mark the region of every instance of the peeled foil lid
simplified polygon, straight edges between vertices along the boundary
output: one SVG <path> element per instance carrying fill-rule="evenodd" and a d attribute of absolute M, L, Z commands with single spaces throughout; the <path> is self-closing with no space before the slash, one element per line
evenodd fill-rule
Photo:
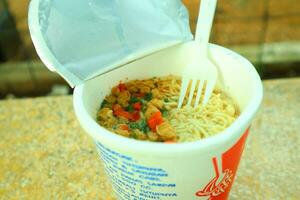
<path fill-rule="evenodd" d="M 180 0 L 32 0 L 30 4 L 29 13 L 29 27 L 31 36 L 35 47 L 40 58 L 49 69 L 57 72 L 73 87 L 88 80 L 129 62 L 150 54 L 161 49 L 183 42 L 191 40 L 193 37 L 190 30 L 188 12 Z"/>

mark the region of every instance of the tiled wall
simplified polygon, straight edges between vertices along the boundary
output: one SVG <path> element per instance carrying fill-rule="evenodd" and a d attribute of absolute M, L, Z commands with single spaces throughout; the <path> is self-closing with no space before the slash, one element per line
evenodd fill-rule
<path fill-rule="evenodd" d="M 230 47 L 232 46 L 253 45 L 264 43 L 295 42 L 300 42 L 300 4 L 299 0 L 219 0 L 218 3 L 217 14 L 213 28 L 212 42 Z M 28 55 L 32 58 L 36 58 L 28 31 L 27 20 L 27 10 L 29 0 L 6 0 L 9 8 L 9 10 L 16 23 L 16 27 L 21 39 L 23 48 L 25 48 Z M 190 12 L 190 22 L 192 30 L 194 31 L 198 13 L 199 4 L 199 0 L 183 0 Z"/>

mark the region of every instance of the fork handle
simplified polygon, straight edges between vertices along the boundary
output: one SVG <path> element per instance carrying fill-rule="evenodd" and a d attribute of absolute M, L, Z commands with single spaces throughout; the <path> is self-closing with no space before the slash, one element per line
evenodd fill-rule
<path fill-rule="evenodd" d="M 200 4 L 199 14 L 197 22 L 197 26 L 196 30 L 195 41 L 199 43 L 201 54 L 201 55 L 206 56 L 207 56 L 209 40 L 212 26 L 214 18 L 217 2 L 217 0 L 201 0 L 201 6 Z"/>

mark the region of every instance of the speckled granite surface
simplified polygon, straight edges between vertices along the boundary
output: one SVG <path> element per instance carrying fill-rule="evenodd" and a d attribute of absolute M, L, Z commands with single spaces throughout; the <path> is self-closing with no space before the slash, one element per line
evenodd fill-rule
<path fill-rule="evenodd" d="M 105 200 L 112 199 L 112 191 L 105 177 L 103 166 L 99 160 L 93 144 L 91 140 L 80 127 L 75 117 L 72 106 L 72 97 L 54 97 L 18 100 L 0 101 L 0 199 L 98 199 Z M 300 199 L 300 130 L 300 79 L 287 79 L 265 82 L 265 96 L 263 105 L 253 125 L 230 198 L 234 200 L 253 199 Z"/>

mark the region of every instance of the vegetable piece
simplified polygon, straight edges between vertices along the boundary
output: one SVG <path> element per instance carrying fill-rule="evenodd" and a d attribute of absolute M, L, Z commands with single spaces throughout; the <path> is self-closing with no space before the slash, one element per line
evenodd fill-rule
<path fill-rule="evenodd" d="M 146 86 L 144 86 L 140 88 L 140 92 L 143 93 L 150 93 L 151 90 L 150 87 Z"/>
<path fill-rule="evenodd" d="M 138 121 L 140 118 L 140 113 L 138 111 L 134 111 L 136 112 L 132 113 L 131 120 L 134 121 Z"/>
<path fill-rule="evenodd" d="M 105 126 L 106 126 L 110 127 L 117 123 L 117 119 L 114 117 L 113 112 L 112 110 L 106 107 L 102 109 L 97 113 L 97 119 L 100 125 Z"/>
<path fill-rule="evenodd" d="M 138 91 L 138 89 L 136 85 L 137 84 L 132 83 L 134 82 L 130 82 L 126 84 L 127 90 L 128 90 L 132 93 L 134 93 Z"/>
<path fill-rule="evenodd" d="M 127 124 L 122 124 L 119 126 L 121 130 L 125 130 L 129 131 L 129 128 Z"/>
<path fill-rule="evenodd" d="M 175 132 L 173 128 L 170 124 L 171 123 L 165 122 L 164 122 L 160 124 L 156 127 L 157 134 L 161 137 L 160 138 L 165 141 L 168 140 L 173 140 L 177 137 L 176 136 Z"/>
<path fill-rule="evenodd" d="M 110 111 L 112 111 L 108 108 L 103 108 L 98 112 L 97 117 L 98 115 L 98 120 L 106 120 L 108 117 Z"/>
<path fill-rule="evenodd" d="M 132 118 L 131 114 L 123 109 L 119 104 L 115 104 L 114 106 L 113 104 L 113 111 L 114 115 L 116 115 L 118 117 L 122 117 L 129 120 Z"/>
<path fill-rule="evenodd" d="M 145 112 L 145 115 L 146 119 L 150 119 L 155 113 L 159 112 L 159 109 L 153 105 L 152 104 L 148 104 L 148 106 Z"/>
<path fill-rule="evenodd" d="M 160 93 L 159 89 L 155 88 L 154 90 L 153 88 L 151 92 L 154 98 L 161 98 L 162 94 Z"/>
<path fill-rule="evenodd" d="M 118 111 L 117 112 L 116 110 L 115 115 L 119 117 L 124 117 L 126 119 L 130 120 L 132 117 L 130 113 L 126 111 L 120 110 Z"/>
<path fill-rule="evenodd" d="M 155 98 L 151 100 L 148 104 L 152 104 L 153 105 L 159 109 L 163 109 L 162 108 L 164 104 L 163 101 Z"/>
<path fill-rule="evenodd" d="M 121 92 L 120 93 L 117 100 L 118 104 L 119 104 L 124 107 L 127 107 L 129 105 L 129 101 L 131 97 L 131 95 L 129 91 L 125 90 Z"/>
<path fill-rule="evenodd" d="M 166 108 L 162 108 L 161 111 L 163 117 L 167 117 L 168 115 L 168 110 Z"/>
<path fill-rule="evenodd" d="M 153 132 L 156 132 L 156 127 L 161 124 L 163 123 L 163 119 L 160 111 L 157 112 L 151 116 L 147 122 L 148 122 L 148 125 Z"/>
<path fill-rule="evenodd" d="M 134 110 L 139 111 L 142 109 L 142 104 L 139 102 L 137 102 L 133 104 L 133 106 Z"/>
<path fill-rule="evenodd" d="M 142 140 L 146 140 L 147 139 L 147 135 L 142 132 L 138 129 L 134 129 L 136 130 L 133 130 L 134 136 L 135 134 L 136 139 Z"/>
<path fill-rule="evenodd" d="M 122 110 L 123 108 L 118 104 L 114 104 L 112 107 L 112 108 L 114 112 L 118 110 Z"/>
<path fill-rule="evenodd" d="M 148 93 L 146 93 L 144 97 L 144 98 L 146 101 L 150 101 L 152 98 L 152 93 L 150 92 Z"/>
<path fill-rule="evenodd" d="M 126 85 L 124 83 L 120 83 L 118 86 L 118 87 L 121 93 L 122 92 L 126 90 Z"/>
<path fill-rule="evenodd" d="M 117 85 L 115 88 L 114 86 L 111 90 L 112 95 L 117 96 L 119 95 L 120 91 L 119 87 Z"/>
<path fill-rule="evenodd" d="M 130 122 L 132 123 L 129 123 L 129 128 L 132 129 L 138 129 L 139 127 L 138 123 L 134 122 Z"/>
<path fill-rule="evenodd" d="M 128 137 L 130 137 L 130 132 L 127 130 L 123 130 L 119 128 L 115 130 L 116 133 L 123 136 Z"/>
<path fill-rule="evenodd" d="M 133 129 L 138 129 L 143 132 L 146 133 L 148 133 L 150 130 L 145 119 L 142 119 L 136 122 L 133 122 L 129 123 L 129 128 L 135 130 Z"/>
<path fill-rule="evenodd" d="M 133 131 L 131 131 L 130 136 L 132 138 L 137 139 L 137 136 L 135 132 Z"/>
<path fill-rule="evenodd" d="M 100 106 L 101 109 L 105 107 L 108 103 L 109 102 L 105 99 L 104 99 L 101 104 L 101 108 Z"/>
<path fill-rule="evenodd" d="M 158 141 L 158 137 L 159 138 L 157 134 L 157 133 L 150 131 L 151 132 L 147 132 L 149 133 L 147 134 L 149 139 L 152 141 Z"/>
<path fill-rule="evenodd" d="M 129 113 L 129 112 L 124 110 L 120 105 L 116 104 L 114 105 L 113 106 L 113 111 L 114 115 L 116 115 L 118 117 L 122 117 L 128 120 L 134 121 L 138 121 L 140 118 L 140 113 L 137 111 L 136 111 L 133 113 Z"/>
<path fill-rule="evenodd" d="M 129 101 L 129 103 L 131 103 L 132 104 L 140 101 L 137 97 L 133 96 L 132 96 Z"/>
<path fill-rule="evenodd" d="M 135 110 L 132 104 L 130 104 L 130 105 L 126 107 L 126 111 L 131 112 L 133 112 Z"/>
<path fill-rule="evenodd" d="M 148 133 L 150 130 L 147 123 L 145 119 L 142 119 L 139 124 L 140 126 L 140 130 L 144 132 L 144 133 Z"/>
<path fill-rule="evenodd" d="M 116 102 L 117 98 L 113 95 L 108 95 L 110 96 L 106 96 L 105 100 L 108 102 L 106 103 L 113 104 Z"/>

